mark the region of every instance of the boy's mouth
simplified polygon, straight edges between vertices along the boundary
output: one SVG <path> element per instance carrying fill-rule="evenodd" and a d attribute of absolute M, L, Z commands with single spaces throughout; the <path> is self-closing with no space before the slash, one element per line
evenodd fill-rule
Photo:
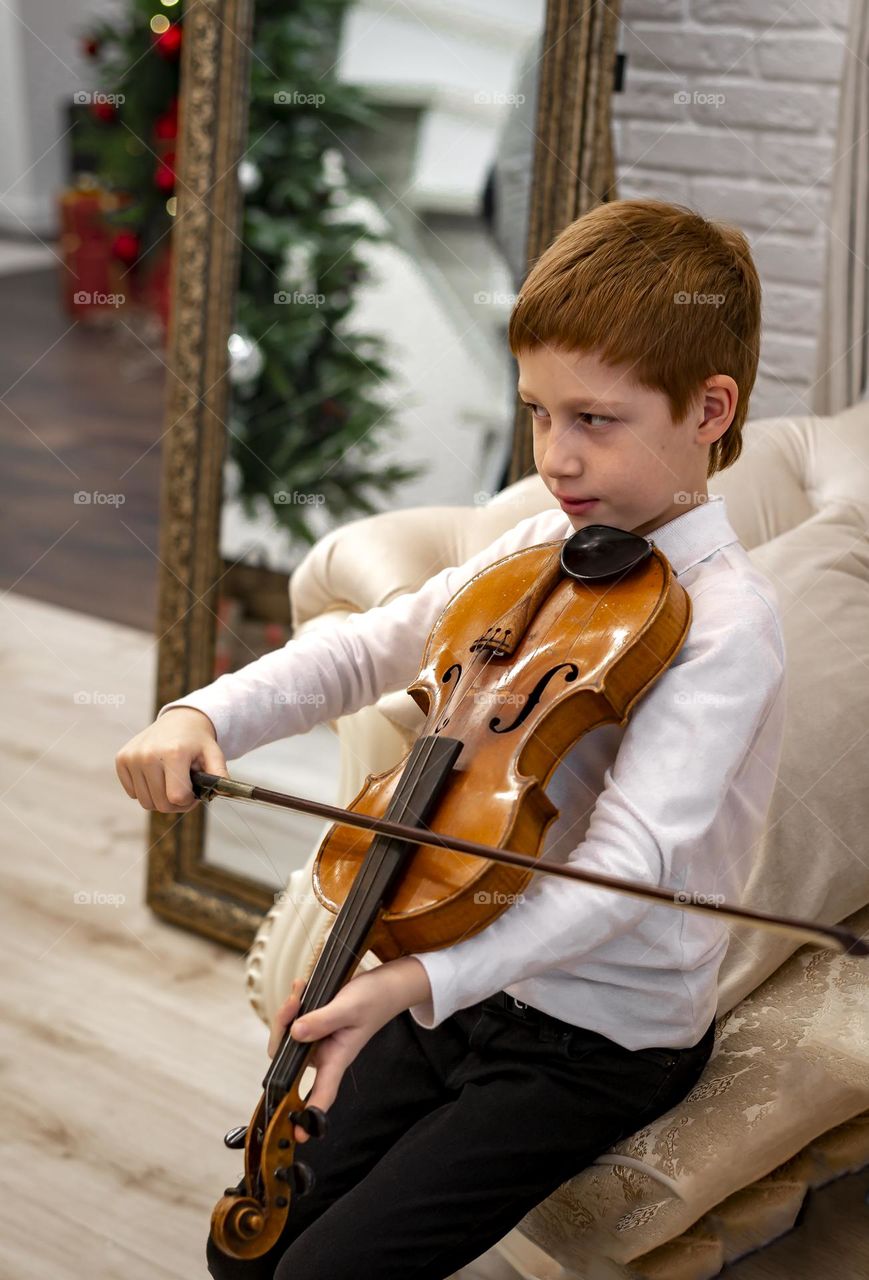
<path fill-rule="evenodd" d="M 580 513 L 593 507 L 598 500 L 596 497 L 590 498 L 570 498 L 555 492 L 555 496 L 564 510 L 569 512 Z"/>

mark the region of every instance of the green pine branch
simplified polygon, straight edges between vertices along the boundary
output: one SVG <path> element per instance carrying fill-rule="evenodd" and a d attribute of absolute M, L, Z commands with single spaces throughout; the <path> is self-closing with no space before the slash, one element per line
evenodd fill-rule
<path fill-rule="evenodd" d="M 346 175 L 336 164 L 341 139 L 353 141 L 365 131 L 386 129 L 386 120 L 355 87 L 337 81 L 334 62 L 347 0 L 257 0 L 252 47 L 248 136 L 239 178 L 246 180 L 234 330 L 250 339 L 262 368 L 234 368 L 228 452 L 238 466 L 239 499 L 249 516 L 262 509 L 264 499 L 290 540 L 310 544 L 317 535 L 309 514 L 316 506 L 334 521 L 378 511 L 377 503 L 423 470 L 377 459 L 396 424 L 389 400 L 392 378 L 387 344 L 381 336 L 347 329 L 358 290 L 369 274 L 360 250 L 387 238 L 344 212 L 354 199 L 376 193 L 376 178 Z M 133 195 L 133 204 L 114 215 L 116 225 L 140 235 L 143 267 L 172 227 L 166 195 L 154 186 L 157 155 L 169 145 L 154 139 L 154 124 L 178 93 L 179 62 L 162 58 L 153 48 L 153 0 L 128 0 L 124 22 L 95 21 L 82 33 L 99 40 L 92 89 L 125 95 L 114 122 L 85 119 L 80 142 L 97 156 L 97 177 L 105 187 Z M 293 494 L 293 500 L 275 500 L 275 493 Z"/>

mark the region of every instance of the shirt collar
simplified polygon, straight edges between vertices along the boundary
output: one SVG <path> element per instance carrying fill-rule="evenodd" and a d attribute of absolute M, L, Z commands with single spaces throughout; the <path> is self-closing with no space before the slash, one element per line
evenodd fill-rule
<path fill-rule="evenodd" d="M 740 541 L 727 516 L 725 497 L 720 494 L 710 494 L 698 505 L 677 516 L 646 535 L 648 540 L 666 556 L 677 576 L 682 574 L 720 549 Z"/>
<path fill-rule="evenodd" d="M 677 577 L 726 546 L 740 541 L 729 520 L 724 495 L 710 493 L 701 503 L 666 522 L 645 536 L 669 561 Z M 573 531 L 567 516 L 568 535 Z"/>

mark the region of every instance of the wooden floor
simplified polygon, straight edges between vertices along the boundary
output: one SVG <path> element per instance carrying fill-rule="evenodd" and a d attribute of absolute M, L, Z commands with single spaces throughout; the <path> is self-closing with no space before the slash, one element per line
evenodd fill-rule
<path fill-rule="evenodd" d="M 0 274 L 0 531 L 0 587 L 145 629 L 152 627 L 156 601 L 160 466 L 165 372 L 159 347 L 139 322 L 102 332 L 70 317 L 61 309 L 56 263 L 47 269 Z M 90 495 L 89 502 L 76 501 L 76 495 Z"/>

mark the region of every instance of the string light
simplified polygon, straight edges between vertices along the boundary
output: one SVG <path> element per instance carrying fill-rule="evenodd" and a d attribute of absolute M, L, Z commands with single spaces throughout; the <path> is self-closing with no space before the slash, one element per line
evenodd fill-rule
<path fill-rule="evenodd" d="M 155 14 L 150 21 L 150 28 L 154 33 L 161 34 L 167 30 L 171 24 L 168 18 L 165 14 Z"/>
<path fill-rule="evenodd" d="M 177 203 L 177 197 L 172 195 L 166 202 L 166 209 L 169 216 L 173 217 L 176 215 Z"/>

